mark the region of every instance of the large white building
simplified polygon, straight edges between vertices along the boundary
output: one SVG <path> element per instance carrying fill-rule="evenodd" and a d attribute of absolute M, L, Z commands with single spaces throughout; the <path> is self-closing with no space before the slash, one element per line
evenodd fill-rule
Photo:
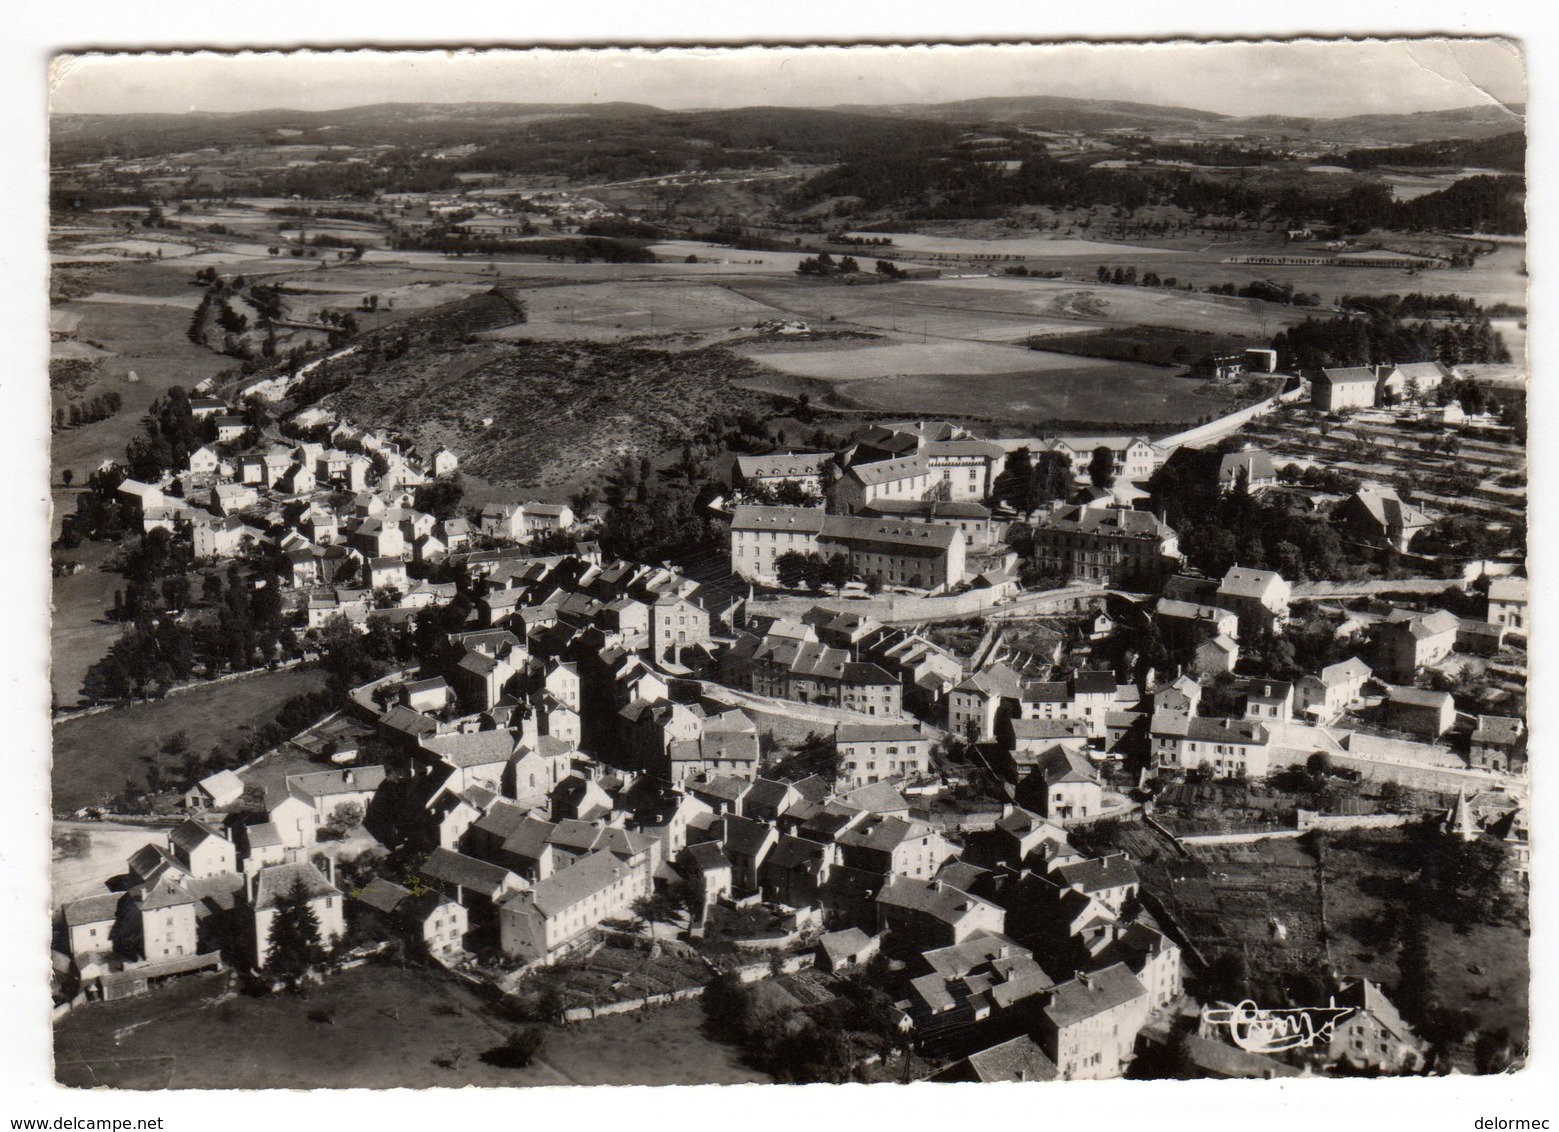
<path fill-rule="evenodd" d="M 731 559 L 733 572 L 751 580 L 772 584 L 777 581 L 775 561 L 788 552 L 846 556 L 854 573 L 865 579 L 875 578 L 884 585 L 936 592 L 954 588 L 963 581 L 966 545 L 962 532 L 955 527 L 844 515 L 829 515 L 820 508 L 740 506 L 735 509 L 731 526 Z"/>

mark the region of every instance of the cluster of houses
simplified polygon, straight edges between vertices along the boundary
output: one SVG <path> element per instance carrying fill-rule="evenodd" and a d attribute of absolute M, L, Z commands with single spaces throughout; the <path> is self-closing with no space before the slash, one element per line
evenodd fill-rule
<path fill-rule="evenodd" d="M 160 528 L 189 539 L 197 562 L 217 562 L 238 558 L 263 544 L 286 559 L 283 581 L 297 595 L 294 601 L 302 626 L 317 630 L 338 616 L 361 629 L 375 616 L 392 620 L 454 600 L 456 585 L 422 580 L 411 567 L 453 561 L 479 572 L 485 553 L 474 548 L 495 543 L 531 543 L 574 530 L 577 519 L 568 505 L 537 502 L 496 502 L 485 505 L 475 523 L 460 514 L 441 519 L 417 507 L 418 487 L 454 476 L 459 457 L 444 446 L 422 453 L 386 430 L 361 430 L 344 421 L 332 427 L 328 443 L 286 440 L 278 434 L 263 434 L 255 450 L 229 458 L 219 452 L 225 441 L 192 452 L 187 467 L 154 484 L 126 478 L 116 492 L 143 533 Z M 195 415 L 226 411 L 225 403 L 209 396 L 190 400 Z M 231 419 L 242 436 L 243 418 L 217 415 L 218 428 Z"/>
<path fill-rule="evenodd" d="M 1078 827 L 1133 809 L 1114 786 L 1126 761 L 1163 776 L 1196 770 L 1255 780 L 1315 757 L 1375 762 L 1386 778 L 1413 762 L 1341 723 L 1379 698 L 1381 723 L 1428 748 L 1460 725 L 1452 695 L 1413 687 L 1416 676 L 1458 652 L 1491 653 L 1527 627 L 1525 579 L 1492 579 L 1486 621 L 1387 606 L 1366 616 L 1373 649 L 1291 681 L 1249 679 L 1239 716 L 1202 715 L 1203 678 L 1233 674 L 1243 641 L 1284 632 L 1293 588 L 1277 571 L 1234 566 L 1220 580 L 1181 575 L 1174 530 L 1133 503 L 1131 481 L 1151 476 L 1159 453 L 1137 438 L 1085 438 L 1069 449 L 1079 476 L 1101 446 L 1114 452 L 1122 485 L 1032 521 L 1034 553 L 1049 571 L 1103 585 L 1150 577 L 1155 596 L 1083 616 L 1082 647 L 1013 645 L 995 628 L 965 657 L 916 630 L 821 606 L 797 617 L 757 615 L 670 567 L 609 561 L 588 541 L 558 555 L 471 542 L 531 543 L 575 528 L 566 505 L 489 504 L 474 525 L 417 511 L 413 488 L 456 470 L 453 453 L 416 454 L 383 434 L 341 435 L 346 448 L 277 443 L 232 462 L 202 458 L 174 483 L 124 485 L 144 524 L 190 530 L 200 558 L 230 557 L 256 538 L 280 539 L 309 628 L 401 617 L 469 595 L 470 614 L 414 665 L 354 690 L 346 714 L 384 757 L 362 766 L 350 741 L 331 750 L 333 768 L 286 775 L 257 792 L 226 770 L 190 786 L 188 819 L 132 856 L 117 888 L 64 906 L 68 954 L 88 993 L 111 999 L 233 959 L 263 969 L 274 919 L 290 900 L 309 904 L 326 945 L 393 938 L 449 966 L 500 954 L 511 971 L 554 964 L 587 947 L 658 891 L 684 893 L 694 939 L 726 909 L 764 903 L 835 971 L 888 951 L 908 972 L 897 1010 L 927 1049 L 959 1054 L 944 1079 L 1105 1078 L 1126 1072 L 1145 1030 L 1164 1021 L 1184 999 L 1181 950 L 1143 905 L 1128 855 L 1089 856 L 1073 846 Z M 984 506 L 1006 449 L 944 423 L 910 422 L 861 430 L 843 451 L 740 458 L 733 487 L 794 483 L 826 500 L 822 506 L 735 505 L 730 533 L 733 572 L 767 582 L 786 551 L 846 557 L 856 575 L 933 594 L 981 580 L 1017 588 L 1000 542 L 1007 522 Z M 1489 788 L 1464 794 L 1444 823 L 1448 835 L 1500 839 L 1525 880 L 1524 727 L 1517 717 L 1478 715 L 1464 767 Z M 1332 1059 L 1399 1073 L 1417 1064 L 1424 1048 L 1372 983 L 1347 983 L 1355 1021 L 1333 1039 Z M 947 826 L 917 802 L 954 782 L 937 749 L 946 732 L 970 745 L 999 782 L 1000 810 L 978 833 Z M 826 712 L 837 773 L 788 781 L 775 776 L 754 709 Z M 1091 663 L 1088 642 L 1111 635 L 1125 616 L 1156 635 L 1184 670 L 1135 684 Z M 1354 531 L 1404 545 L 1423 516 L 1388 492 L 1359 492 L 1338 513 Z M 409 854 L 399 872 L 343 885 L 333 844 L 352 835 Z M 1218 470 L 1221 489 L 1265 490 L 1277 480 L 1265 452 L 1229 453 Z M 1239 1073 L 1237 1050 L 1199 1035 L 1209 1072 Z M 408 564 L 438 560 L 464 575 L 462 585 L 415 580 Z"/>

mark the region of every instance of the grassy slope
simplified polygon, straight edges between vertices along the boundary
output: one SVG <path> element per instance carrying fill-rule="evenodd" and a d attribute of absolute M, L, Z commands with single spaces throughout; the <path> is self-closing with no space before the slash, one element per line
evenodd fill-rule
<path fill-rule="evenodd" d="M 295 669 L 228 682 L 154 701 L 74 719 L 54 727 L 53 809 L 64 813 L 118 794 L 129 783 L 144 789 L 147 765 L 141 760 L 163 740 L 184 729 L 198 751 L 204 755 L 217 746 L 236 746 L 252 728 L 270 722 L 283 702 L 296 695 L 320 690 L 324 684 L 323 671 Z M 165 775 L 178 778 L 178 771 L 170 764 L 165 764 Z"/>
<path fill-rule="evenodd" d="M 736 1051 L 701 1035 L 701 1003 L 693 1001 L 645 1014 L 613 1017 L 548 1031 L 540 1061 L 521 1071 L 484 1065 L 479 1054 L 500 1043 L 516 1024 L 494 1017 L 468 988 L 431 972 L 371 965 L 338 975 L 308 996 L 238 997 L 217 1005 L 199 1001 L 217 990 L 210 981 L 181 983 L 150 997 L 96 1005 L 71 1013 L 56 1029 L 57 1078 L 64 1085 L 133 1088 L 284 1088 L 517 1086 L 583 1084 L 665 1085 L 764 1082 L 769 1078 L 740 1064 Z M 334 1008 L 334 1025 L 309 1019 Z M 442 1068 L 434 1060 L 458 1060 L 458 1068 Z"/>
<path fill-rule="evenodd" d="M 484 320 L 477 307 L 495 301 L 486 296 L 414 322 L 412 350 L 355 378 L 349 387 L 330 395 L 324 403 L 350 419 L 398 428 L 431 443 L 446 443 L 461 454 L 463 469 L 493 484 L 555 485 L 577 480 L 582 471 L 610 464 L 621 452 L 653 453 L 701 432 L 712 416 L 748 408 L 765 413 L 776 407 L 773 397 L 733 387 L 730 382 L 764 372 L 759 366 L 719 349 L 675 352 L 577 342 L 466 342 L 463 335 Z"/>

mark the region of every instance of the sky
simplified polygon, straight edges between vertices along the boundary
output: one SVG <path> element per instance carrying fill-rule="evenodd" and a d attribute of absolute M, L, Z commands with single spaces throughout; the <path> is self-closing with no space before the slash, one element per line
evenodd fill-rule
<path fill-rule="evenodd" d="M 996 46 L 915 46 L 818 48 L 396 51 L 150 55 L 116 54 L 60 56 L 54 63 L 50 109 L 56 113 L 95 113 L 334 109 L 383 102 L 639 102 L 670 109 L 763 105 L 816 106 L 958 101 L 967 98 L 1044 94 L 1173 105 L 1234 115 L 1281 114 L 1310 117 L 1437 110 L 1484 104 L 1526 102 L 1521 49 L 1510 40 L 1406 40 Z"/>

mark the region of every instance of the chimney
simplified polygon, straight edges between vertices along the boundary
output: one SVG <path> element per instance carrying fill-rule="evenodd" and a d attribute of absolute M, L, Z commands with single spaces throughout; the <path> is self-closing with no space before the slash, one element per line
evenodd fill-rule
<path fill-rule="evenodd" d="M 1091 973 L 1078 970 L 1075 974 L 1075 979 L 1085 988 L 1091 990 L 1095 987 L 1094 979 Z"/>
<path fill-rule="evenodd" d="M 355 785 L 355 773 L 351 770 L 344 771 L 344 784 L 349 785 Z"/>

